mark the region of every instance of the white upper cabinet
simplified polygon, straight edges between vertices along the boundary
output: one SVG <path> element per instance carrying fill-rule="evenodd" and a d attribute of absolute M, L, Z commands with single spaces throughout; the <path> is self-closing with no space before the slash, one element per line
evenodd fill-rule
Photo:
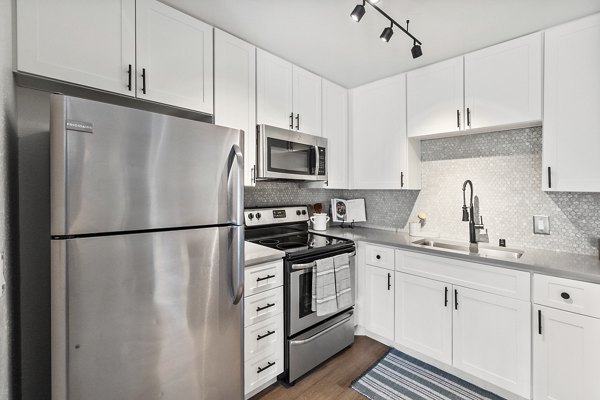
<path fill-rule="evenodd" d="M 257 87 L 256 91 L 257 99 L 257 123 L 275 126 L 284 129 L 292 129 L 294 126 L 293 99 L 292 91 L 293 83 L 293 65 L 285 60 L 270 54 L 261 49 L 257 49 Z"/>
<path fill-rule="evenodd" d="M 244 180 L 245 186 L 255 186 L 256 156 L 256 92 L 255 57 L 256 50 L 254 46 L 216 28 L 214 35 L 214 114 L 215 124 L 244 130 L 245 134 L 244 149 Z"/>
<path fill-rule="evenodd" d="M 406 84 L 405 75 L 401 74 L 350 90 L 351 112 L 351 156 L 349 164 L 351 175 L 351 189 L 420 189 L 421 180 L 420 167 L 420 148 L 418 142 L 409 141 L 406 134 Z"/>
<path fill-rule="evenodd" d="M 328 188 L 343 189 L 348 189 L 348 180 L 349 176 L 348 171 L 348 90 L 326 80 L 322 80 L 322 136 L 328 139 L 327 157 L 328 173 Z"/>
<path fill-rule="evenodd" d="M 465 77 L 465 106 L 466 128 L 473 129 L 500 126 L 516 125 L 530 123 L 540 123 L 542 119 L 542 33 L 535 33 L 472 53 L 466 55 L 464 59 Z"/>
<path fill-rule="evenodd" d="M 406 76 L 407 84 L 407 127 L 408 137 L 416 137 L 444 133 L 460 131 L 464 129 L 464 117 L 463 110 L 464 106 L 463 91 L 463 57 L 459 57 L 408 72 Z"/>
<path fill-rule="evenodd" d="M 321 78 L 286 61 L 258 48 L 257 53 L 257 123 L 270 125 L 286 129 L 291 129 L 314 135 L 321 135 Z"/>
<path fill-rule="evenodd" d="M 135 0 L 105 0 L 101 1 L 63 0 L 31 0 L 17 2 L 17 70 L 130 96 L 135 96 Z"/>
<path fill-rule="evenodd" d="M 213 110 L 213 50 L 212 27 L 196 19 L 154 0 L 137 0 L 136 17 L 137 51 L 137 69 L 138 75 L 137 96 L 148 100 L 212 114 Z"/>
<path fill-rule="evenodd" d="M 600 147 L 600 135 L 598 129 L 600 122 L 600 13 L 592 16 L 547 30 L 545 36 L 544 112 L 542 189 L 553 191 L 600 192 L 600 157 L 597 152 Z"/>
<path fill-rule="evenodd" d="M 321 135 L 322 96 L 322 79 L 318 76 L 294 65 L 293 68 L 293 109 L 295 113 L 295 129 L 299 131 L 315 135 Z"/>

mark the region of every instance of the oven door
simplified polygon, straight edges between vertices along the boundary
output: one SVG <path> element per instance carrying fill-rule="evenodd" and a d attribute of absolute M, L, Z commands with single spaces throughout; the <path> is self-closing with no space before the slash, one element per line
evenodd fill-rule
<path fill-rule="evenodd" d="M 326 165 L 326 139 L 306 134 L 265 125 L 258 125 L 258 156 L 257 179 L 261 180 L 278 179 L 308 181 L 327 180 Z"/>
<path fill-rule="evenodd" d="M 353 248 L 338 251 L 316 257 L 294 261 L 289 261 L 287 266 L 289 274 L 289 297 L 287 314 L 289 330 L 288 335 L 291 337 L 328 319 L 335 315 L 351 308 L 341 309 L 334 313 L 324 316 L 319 317 L 316 313 L 312 311 L 312 280 L 313 276 L 312 271 L 318 258 L 331 257 L 340 254 L 347 253 L 351 253 L 349 257 L 351 275 L 353 304 L 355 297 L 355 282 L 356 270 L 355 251 Z"/>

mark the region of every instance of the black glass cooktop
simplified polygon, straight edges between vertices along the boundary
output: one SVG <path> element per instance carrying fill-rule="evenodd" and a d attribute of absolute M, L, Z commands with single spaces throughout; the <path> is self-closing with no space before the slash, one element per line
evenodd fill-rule
<path fill-rule="evenodd" d="M 323 249 L 332 246 L 337 247 L 341 245 L 347 245 L 352 244 L 352 241 L 324 235 L 317 234 L 309 232 L 302 232 L 300 233 L 294 233 L 278 234 L 260 238 L 246 238 L 251 242 L 290 253 L 304 250 L 319 249 Z"/>

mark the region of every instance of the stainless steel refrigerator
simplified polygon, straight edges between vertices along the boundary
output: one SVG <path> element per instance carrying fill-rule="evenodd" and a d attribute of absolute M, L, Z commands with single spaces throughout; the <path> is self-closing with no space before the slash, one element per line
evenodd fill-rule
<path fill-rule="evenodd" d="M 242 132 L 199 122 L 54 94 L 51 101 L 52 366 L 53 400 L 243 399 L 243 226 L 243 187 Z"/>

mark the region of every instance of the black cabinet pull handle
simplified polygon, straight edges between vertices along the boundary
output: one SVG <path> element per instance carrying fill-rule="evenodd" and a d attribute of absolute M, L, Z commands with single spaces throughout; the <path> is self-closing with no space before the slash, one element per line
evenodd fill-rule
<path fill-rule="evenodd" d="M 269 303 L 265 306 L 261 307 L 257 307 L 256 311 L 259 312 L 261 311 L 269 308 L 275 306 L 275 303 Z"/>
<path fill-rule="evenodd" d="M 265 277 L 260 277 L 256 279 L 257 282 L 264 281 L 262 280 L 267 280 L 271 278 L 273 278 L 276 276 L 274 275 L 268 275 Z"/>
<path fill-rule="evenodd" d="M 448 287 L 445 287 L 445 297 L 444 304 L 446 308 L 448 305 Z"/>
<path fill-rule="evenodd" d="M 562 298 L 566 300 L 570 299 L 570 297 L 569 293 L 565 292 L 562 292 L 561 295 Z"/>
<path fill-rule="evenodd" d="M 264 335 L 257 335 L 257 341 L 261 340 L 265 338 L 274 334 L 275 332 L 276 331 L 271 331 L 267 330 L 267 333 Z"/>
<path fill-rule="evenodd" d="M 401 188 L 403 188 L 404 184 L 404 174 L 405 173 L 401 172 Z"/>
<path fill-rule="evenodd" d="M 538 310 L 538 332 L 541 336 L 542 332 L 542 311 L 540 310 Z"/>
<path fill-rule="evenodd" d="M 299 112 L 296 116 L 296 129 L 299 130 L 300 128 L 300 117 Z"/>
<path fill-rule="evenodd" d="M 547 169 L 548 173 L 548 187 L 551 188 L 552 188 L 551 173 L 551 168 L 549 165 Z"/>
<path fill-rule="evenodd" d="M 457 110 L 457 126 L 460 130 L 461 127 L 460 118 L 460 110 Z"/>
<path fill-rule="evenodd" d="M 127 86 L 129 91 L 132 91 L 132 64 L 129 64 L 128 67 L 128 86 Z"/>
<path fill-rule="evenodd" d="M 388 281 L 387 286 L 388 292 L 391 288 L 391 273 L 388 273 Z"/>
<path fill-rule="evenodd" d="M 146 72 L 145 68 L 142 68 L 142 75 L 141 73 L 142 79 L 142 93 L 145 94 L 146 94 Z"/>
<path fill-rule="evenodd" d="M 471 126 L 471 115 L 470 108 L 467 108 L 467 124 L 470 128 Z"/>
<path fill-rule="evenodd" d="M 381 259 L 381 256 L 380 255 L 376 255 L 376 259 L 379 260 Z"/>
<path fill-rule="evenodd" d="M 260 368 L 262 367 L 258 367 L 257 372 L 258 373 L 260 373 L 275 365 L 277 363 L 273 362 L 268 362 L 267 366 Z"/>
<path fill-rule="evenodd" d="M 458 310 L 458 291 L 456 290 L 454 290 L 455 309 L 456 310 Z"/>
<path fill-rule="evenodd" d="M 289 117 L 290 119 L 290 126 L 289 124 L 290 129 L 293 129 L 293 122 L 294 116 L 293 112 L 292 112 Z"/>

